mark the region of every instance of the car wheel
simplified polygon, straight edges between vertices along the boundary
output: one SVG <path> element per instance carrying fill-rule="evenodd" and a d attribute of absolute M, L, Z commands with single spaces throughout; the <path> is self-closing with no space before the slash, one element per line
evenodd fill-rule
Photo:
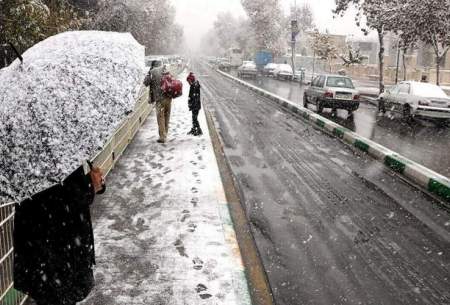
<path fill-rule="evenodd" d="M 317 113 L 322 113 L 324 108 L 322 102 L 319 100 L 318 99 L 316 105 L 317 109 Z"/>
<path fill-rule="evenodd" d="M 381 100 L 378 100 L 378 112 L 380 112 L 384 114 L 386 113 L 385 102 L 383 99 L 379 99 Z"/>
<path fill-rule="evenodd" d="M 308 108 L 308 99 L 306 94 L 304 94 L 303 101 L 303 106 L 304 108 Z"/>
<path fill-rule="evenodd" d="M 403 105 L 402 113 L 403 117 L 403 119 L 404 119 L 409 122 L 410 121 L 412 120 L 411 106 L 408 104 L 407 104 Z"/>

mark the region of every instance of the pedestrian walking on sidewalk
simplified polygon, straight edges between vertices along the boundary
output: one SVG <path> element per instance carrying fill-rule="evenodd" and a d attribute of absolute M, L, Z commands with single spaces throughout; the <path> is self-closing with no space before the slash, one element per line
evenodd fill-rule
<path fill-rule="evenodd" d="M 105 189 L 100 169 L 93 167 L 87 175 L 85 167 L 81 166 L 61 183 L 36 194 L 16 205 L 15 211 L 14 248 L 14 287 L 34 299 L 37 305 L 74 305 L 87 297 L 94 285 L 93 266 L 95 264 L 94 239 L 90 211 L 90 207 L 96 193 L 102 193 Z"/>
<path fill-rule="evenodd" d="M 189 83 L 190 87 L 188 102 L 189 109 L 192 113 L 192 129 L 187 133 L 190 135 L 199 136 L 203 134 L 200 125 L 198 121 L 198 115 L 201 108 L 201 98 L 200 91 L 201 87 L 199 81 L 195 77 L 194 73 L 190 72 L 187 78 L 187 82 Z"/>
<path fill-rule="evenodd" d="M 172 98 L 168 95 L 164 94 L 162 87 L 163 80 L 170 75 L 165 66 L 159 67 L 157 65 L 157 61 L 154 61 L 144 81 L 144 85 L 150 87 L 149 100 L 150 103 L 155 103 L 156 114 L 157 118 L 159 133 L 159 139 L 156 141 L 159 143 L 166 143 L 169 127 L 171 108 Z"/>

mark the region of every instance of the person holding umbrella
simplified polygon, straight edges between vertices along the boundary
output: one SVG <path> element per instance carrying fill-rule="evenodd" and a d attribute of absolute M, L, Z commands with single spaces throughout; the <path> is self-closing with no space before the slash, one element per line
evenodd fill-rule
<path fill-rule="evenodd" d="M 87 297 L 94 285 L 93 267 L 95 263 L 94 239 L 90 208 L 96 193 L 104 192 L 102 171 L 85 160 L 93 160 L 98 156 L 104 164 L 114 157 L 103 150 L 119 126 L 123 125 L 136 105 L 140 95 L 140 86 L 144 73 L 145 48 L 128 33 L 89 31 L 71 31 L 52 36 L 38 43 L 22 54 L 23 62 L 17 60 L 0 72 L 0 203 L 15 203 L 13 239 L 14 250 L 13 271 L 15 289 L 26 294 L 40 305 L 74 305 Z"/>
<path fill-rule="evenodd" d="M 90 207 L 96 193 L 100 194 L 105 191 L 101 170 L 89 164 L 90 170 L 86 175 L 83 166 L 75 171 L 60 184 L 40 192 L 16 205 L 15 213 L 14 247 L 15 251 L 14 260 L 14 282 L 15 288 L 30 295 L 38 305 L 74 305 L 85 298 L 94 286 L 93 265 L 95 264 L 94 239 L 90 211 Z"/>
<path fill-rule="evenodd" d="M 200 84 L 198 80 L 196 80 L 194 73 L 190 72 L 187 78 L 187 82 L 189 83 L 190 87 L 188 102 L 189 111 L 193 112 L 192 113 L 192 127 L 188 134 L 189 135 L 199 136 L 203 134 L 200 125 L 198 121 L 198 115 L 201 108 Z"/>

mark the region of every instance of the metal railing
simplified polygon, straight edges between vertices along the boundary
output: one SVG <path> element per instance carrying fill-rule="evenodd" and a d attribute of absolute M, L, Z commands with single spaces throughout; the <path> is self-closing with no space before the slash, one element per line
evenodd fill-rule
<path fill-rule="evenodd" d="M 151 112 L 153 106 L 148 103 L 148 89 L 142 86 L 134 111 L 129 115 L 125 121 L 110 138 L 105 145 L 101 152 L 96 155 L 94 159 L 94 164 L 100 167 L 106 175 L 112 170 L 123 153 Z M 14 203 L 1 204 L 0 202 L 0 305 L 22 305 L 26 300 L 27 296 L 17 291 L 13 287 L 13 258 L 14 254 L 13 241 L 14 209 Z"/>

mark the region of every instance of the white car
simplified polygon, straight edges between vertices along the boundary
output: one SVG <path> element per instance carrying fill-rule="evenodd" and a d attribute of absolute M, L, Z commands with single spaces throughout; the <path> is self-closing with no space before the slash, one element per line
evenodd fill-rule
<path fill-rule="evenodd" d="M 269 76 L 273 76 L 274 69 L 275 70 L 278 66 L 278 64 L 274 63 L 268 63 L 265 67 L 264 65 L 263 71 L 264 75 Z"/>
<path fill-rule="evenodd" d="M 273 74 L 277 79 L 292 80 L 294 79 L 294 75 L 293 70 L 291 66 L 287 64 L 280 64 L 274 69 Z"/>
<path fill-rule="evenodd" d="M 438 86 L 433 84 L 410 81 L 405 81 L 388 89 L 378 97 L 378 101 L 379 103 L 378 110 L 384 113 L 388 110 L 401 113 L 404 118 L 409 119 L 415 116 L 442 119 L 450 119 L 450 97 Z"/>
<path fill-rule="evenodd" d="M 350 115 L 359 108 L 360 102 L 360 98 L 359 91 L 355 89 L 351 78 L 338 75 L 317 75 L 314 79 L 309 87 L 305 89 L 303 103 L 304 108 L 308 108 L 308 104 L 312 104 L 315 105 L 318 113 L 322 113 L 324 108 L 331 108 L 334 113 L 338 109 L 343 109 L 347 110 L 349 115 Z"/>
<path fill-rule="evenodd" d="M 237 71 L 238 77 L 247 77 L 256 78 L 257 76 L 257 68 L 255 63 L 251 61 L 245 61 L 243 65 L 239 67 Z"/>

